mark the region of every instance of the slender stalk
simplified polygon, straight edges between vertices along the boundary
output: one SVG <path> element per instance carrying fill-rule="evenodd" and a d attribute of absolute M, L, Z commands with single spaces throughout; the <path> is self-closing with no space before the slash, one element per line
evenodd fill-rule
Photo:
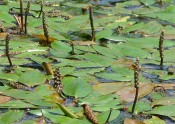
<path fill-rule="evenodd" d="M 137 58 L 135 64 L 134 68 L 135 66 L 134 73 L 134 83 L 135 85 L 134 86 L 136 90 L 135 96 L 132 108 L 132 116 L 134 119 L 134 115 L 135 107 L 137 102 L 139 89 L 139 72 L 141 68 L 139 64 L 139 58 Z"/>
<path fill-rule="evenodd" d="M 70 43 L 72 49 L 69 53 L 72 55 L 75 55 L 74 44 L 72 43 Z"/>
<path fill-rule="evenodd" d="M 89 8 L 89 16 L 91 28 L 92 42 L 96 41 L 95 40 L 95 32 L 93 20 L 93 15 L 92 4 Z"/>
<path fill-rule="evenodd" d="M 46 39 L 46 45 L 49 45 L 49 36 L 47 23 L 45 15 L 45 14 L 44 10 L 42 15 L 44 16 L 42 16 L 43 22 L 43 27 L 44 35 Z"/>
<path fill-rule="evenodd" d="M 43 11 L 43 1 L 41 0 L 40 3 L 40 12 L 38 16 L 39 19 L 41 15 L 41 14 Z"/>
<path fill-rule="evenodd" d="M 6 39 L 5 52 L 9 62 L 11 69 L 13 65 L 12 64 L 12 63 L 9 52 L 9 44 L 10 38 L 9 34 L 7 34 Z"/>
<path fill-rule="evenodd" d="M 25 34 L 27 34 L 27 18 L 29 13 L 30 7 L 30 1 L 28 1 L 28 2 L 25 13 Z"/>
<path fill-rule="evenodd" d="M 20 32 L 21 34 L 23 32 L 23 28 L 24 24 L 23 19 L 23 0 L 20 0 L 20 15 L 21 19 Z"/>
<path fill-rule="evenodd" d="M 105 124 L 109 124 L 109 120 L 112 112 L 112 108 L 110 108 L 110 111 L 107 119 L 105 123 Z"/>
<path fill-rule="evenodd" d="M 159 42 L 159 48 L 160 60 L 161 58 L 160 63 L 160 69 L 163 69 L 164 55 L 163 43 L 164 41 L 164 31 L 162 30 L 160 35 Z"/>

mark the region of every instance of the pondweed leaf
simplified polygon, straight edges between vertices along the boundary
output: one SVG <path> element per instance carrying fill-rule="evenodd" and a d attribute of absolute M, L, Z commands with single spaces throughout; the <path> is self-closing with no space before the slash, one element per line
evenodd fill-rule
<path fill-rule="evenodd" d="M 15 110 L 17 111 L 13 110 L 11 110 L 7 112 L 2 114 L 1 117 L 1 122 L 0 123 L 3 124 L 7 124 L 14 123 L 20 119 L 22 119 L 22 118 L 24 115 L 24 111 L 22 110 Z"/>
<path fill-rule="evenodd" d="M 84 97 L 90 94 L 93 90 L 90 84 L 88 84 L 86 80 L 82 78 L 69 77 L 65 77 L 62 81 L 63 85 L 63 91 L 66 95 L 71 96 L 73 96 L 77 98 L 82 97 Z"/>
<path fill-rule="evenodd" d="M 150 119 L 144 120 L 144 123 L 147 124 L 153 124 L 157 123 L 162 124 L 166 124 L 166 122 L 158 117 L 156 116 L 152 116 L 152 118 Z"/>
<path fill-rule="evenodd" d="M 175 98 L 173 97 L 162 97 L 162 98 L 155 100 L 151 103 L 151 105 L 152 107 L 160 105 L 175 105 Z"/>
<path fill-rule="evenodd" d="M 175 105 L 168 105 L 164 106 L 160 106 L 156 107 L 152 110 L 146 113 L 150 114 L 153 114 L 166 116 L 170 117 L 173 116 L 174 118 L 175 114 Z"/>
<path fill-rule="evenodd" d="M 33 70 L 26 72 L 22 74 L 19 78 L 19 82 L 20 82 L 30 87 L 33 86 L 41 84 L 45 84 L 44 83 L 46 79 L 46 78 L 44 74 L 41 74 L 43 73 L 38 71 L 38 70 Z"/>

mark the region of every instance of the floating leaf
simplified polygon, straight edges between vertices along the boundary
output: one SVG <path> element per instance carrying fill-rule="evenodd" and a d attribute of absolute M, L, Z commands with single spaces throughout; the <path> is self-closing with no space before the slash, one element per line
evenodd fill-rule
<path fill-rule="evenodd" d="M 67 95 L 71 96 L 75 96 L 76 98 L 79 97 L 84 97 L 88 95 L 92 92 L 92 86 L 91 88 L 90 84 L 88 84 L 86 80 L 79 78 L 70 77 L 66 77 L 62 80 L 63 86 L 63 92 Z"/>
<path fill-rule="evenodd" d="M 138 101 L 136 104 L 134 113 L 136 114 L 140 114 L 138 113 L 142 112 L 151 110 L 151 107 L 149 103 L 142 102 Z M 130 105 L 128 109 L 129 112 L 132 112 L 132 106 L 134 105 Z"/>
<path fill-rule="evenodd" d="M 20 82 L 30 87 L 33 86 L 38 85 L 45 82 L 46 78 L 44 75 L 45 74 L 43 74 L 37 70 L 31 70 L 33 71 L 29 71 L 22 74 L 19 78 L 19 82 Z"/>
<path fill-rule="evenodd" d="M 167 116 L 175 116 L 175 105 L 169 105 L 165 106 L 161 106 L 155 107 L 152 111 L 146 112 L 149 114 L 153 114 Z"/>
<path fill-rule="evenodd" d="M 173 97 L 165 97 L 158 99 L 152 102 L 151 104 L 152 108 L 153 106 L 164 105 L 175 105 L 175 98 Z"/>
<path fill-rule="evenodd" d="M 101 95 L 94 93 L 96 94 L 92 94 L 85 98 L 80 100 L 82 103 L 86 103 L 92 106 L 92 108 L 91 106 L 92 110 L 102 112 L 110 110 L 110 108 L 116 109 L 120 109 L 124 106 L 120 106 L 118 105 L 120 102 L 120 100 L 116 98 L 116 96 L 112 94 L 106 95 Z M 119 106 L 116 106 L 117 105 Z"/>
<path fill-rule="evenodd" d="M 141 0 L 139 1 L 147 6 L 149 6 L 155 3 L 155 0 Z"/>
<path fill-rule="evenodd" d="M 100 113 L 97 117 L 97 118 L 99 122 L 99 124 L 101 124 L 105 123 L 109 115 L 109 112 L 111 111 L 107 111 Z M 112 110 L 110 118 L 109 117 L 109 122 L 113 121 L 115 119 L 120 115 L 120 111 L 118 110 Z"/>
<path fill-rule="evenodd" d="M 131 77 L 116 73 L 98 73 L 94 75 L 96 76 L 96 77 L 109 80 L 109 82 L 116 81 L 131 81 Z"/>
<path fill-rule="evenodd" d="M 100 40 L 99 39 L 111 36 L 113 32 L 112 32 L 111 28 L 110 30 L 105 30 L 101 31 L 96 34 L 96 40 Z"/>
<path fill-rule="evenodd" d="M 65 115 L 71 118 L 78 118 L 78 116 L 73 113 L 67 108 L 61 104 L 58 103 L 58 105 Z"/>
<path fill-rule="evenodd" d="M 143 122 L 138 120 L 126 118 L 124 121 L 124 124 L 146 124 Z"/>
<path fill-rule="evenodd" d="M 7 102 L 11 100 L 11 97 L 5 96 L 0 95 L 0 104 L 2 104 Z"/>
<path fill-rule="evenodd" d="M 33 34 L 31 35 L 42 40 L 46 42 L 47 40 L 45 36 L 41 34 Z M 49 41 L 50 43 L 56 40 L 55 38 L 49 37 Z"/>
<path fill-rule="evenodd" d="M 96 43 L 92 41 L 72 41 L 72 44 L 76 46 L 76 45 L 81 46 L 89 46 L 97 44 Z"/>
<path fill-rule="evenodd" d="M 69 124 L 89 124 L 89 121 L 84 119 L 85 120 L 80 120 L 68 117 L 64 116 L 57 115 L 53 114 L 50 113 L 45 110 L 42 110 L 43 116 L 49 119 L 54 123 Z"/>
<path fill-rule="evenodd" d="M 166 122 L 162 120 L 158 117 L 154 116 L 153 115 L 151 119 L 144 120 L 144 123 L 147 124 L 157 124 L 155 123 L 162 124 L 166 124 Z"/>
<path fill-rule="evenodd" d="M 124 101 L 128 101 L 129 102 L 134 101 L 135 93 L 135 87 L 132 85 L 125 87 L 116 92 L 117 95 L 119 95 L 120 99 Z M 154 86 L 152 83 L 140 83 L 139 86 L 139 91 L 138 98 L 140 98 L 148 94 L 153 90 Z"/>
<path fill-rule="evenodd" d="M 93 85 L 93 89 L 103 95 L 110 94 L 116 92 L 121 89 L 129 85 L 130 85 L 130 83 L 118 82 L 114 82 L 112 83 L 102 83 L 95 85 Z"/>
<path fill-rule="evenodd" d="M 24 113 L 24 111 L 19 110 L 17 111 L 11 110 L 7 112 L 2 114 L 1 117 L 1 123 L 5 124 L 9 124 L 14 123 L 23 117 Z"/>
<path fill-rule="evenodd" d="M 35 106 L 28 103 L 24 102 L 21 100 L 12 100 L 14 101 L 10 101 L 3 104 L 0 104 L 0 108 L 14 108 L 18 109 L 23 108 L 37 108 Z"/>
<path fill-rule="evenodd" d="M 6 73 L 8 74 L 0 74 L 0 79 L 2 79 L 10 81 L 17 82 L 19 78 L 19 76 L 15 74 L 10 74 Z"/>

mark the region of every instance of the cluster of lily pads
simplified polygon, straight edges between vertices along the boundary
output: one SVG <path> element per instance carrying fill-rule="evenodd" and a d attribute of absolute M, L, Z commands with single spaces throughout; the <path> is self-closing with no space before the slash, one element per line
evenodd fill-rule
<path fill-rule="evenodd" d="M 27 29 L 27 35 L 18 33 L 20 23 L 15 20 L 14 15 L 18 15 L 20 8 L 20 1 L 9 0 L 1 3 L 0 8 L 0 41 L 0 109 L 0 122 L 4 124 L 15 123 L 27 124 L 44 123 L 77 124 L 96 123 L 84 115 L 88 115 L 82 105 L 86 105 L 90 106 L 91 114 L 97 119 L 99 124 L 108 123 L 123 123 L 128 124 L 133 123 L 154 124 L 159 123 L 163 124 L 175 121 L 175 112 L 174 83 L 175 79 L 174 68 L 175 57 L 173 55 L 175 48 L 174 44 L 175 4 L 173 0 L 129 0 L 131 1 L 120 0 L 111 5 L 109 4 L 102 5 L 97 1 L 79 1 L 55 0 L 43 1 L 43 7 L 47 22 L 50 46 L 42 46 L 46 41 L 43 31 L 43 27 L 42 18 L 36 18 L 40 12 L 41 6 L 39 0 L 31 0 L 30 9 L 28 16 Z M 141 70 L 138 99 L 135 109 L 136 119 L 131 119 L 132 106 L 135 96 L 133 64 L 138 56 L 140 58 Z M 53 87 L 54 75 L 48 75 L 45 71 L 42 65 L 43 61 L 52 65 L 53 70 L 59 69 L 61 84 L 63 85 L 61 94 L 57 89 Z M 159 39 L 162 30 L 164 30 L 164 41 L 163 45 L 164 55 L 164 59 L 162 69 L 160 68 Z M 85 7 L 90 7 L 91 2 L 94 13 L 93 17 L 95 33 L 95 41 L 92 42 L 91 29 L 89 17 L 89 10 Z M 9 48 L 9 54 L 13 65 L 13 69 L 8 70 L 9 62 L 5 52 L 6 48 L 5 38 L 7 33 L 10 35 Z M 27 5 L 27 1 L 23 1 L 24 9 Z"/>

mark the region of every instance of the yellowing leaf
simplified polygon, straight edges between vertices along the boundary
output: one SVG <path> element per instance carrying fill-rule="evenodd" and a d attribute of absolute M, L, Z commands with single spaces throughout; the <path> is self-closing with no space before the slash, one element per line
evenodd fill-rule
<path fill-rule="evenodd" d="M 126 118 L 124 121 L 124 124 L 146 124 L 143 122 L 138 120 Z"/>
<path fill-rule="evenodd" d="M 130 17 L 131 16 L 126 16 L 124 17 L 119 19 L 114 22 L 126 22 Z"/>
<path fill-rule="evenodd" d="M 40 34 L 33 34 L 31 35 L 42 40 L 46 42 L 46 37 L 44 35 Z M 57 39 L 50 37 L 49 38 L 49 42 L 51 43 Z"/>
<path fill-rule="evenodd" d="M 0 39 L 5 39 L 5 38 L 7 34 L 6 32 L 1 32 L 0 35 Z"/>
<path fill-rule="evenodd" d="M 118 82 L 114 82 L 112 83 L 101 83 L 93 86 L 93 89 L 103 95 L 104 95 L 116 92 L 122 88 L 126 87 L 126 86 L 130 85 L 130 83 Z"/>
<path fill-rule="evenodd" d="M 155 84 L 155 86 L 163 87 L 165 89 L 174 89 L 175 85 L 175 84 L 167 83 L 162 83 L 160 84 Z"/>
<path fill-rule="evenodd" d="M 116 93 L 120 98 L 121 100 L 129 102 L 135 101 L 134 100 L 136 90 L 134 86 L 135 85 L 132 85 L 122 88 L 118 91 Z M 154 88 L 154 84 L 148 83 L 140 83 L 139 86 L 139 91 L 138 98 L 140 98 L 150 93 L 153 89 Z"/>
<path fill-rule="evenodd" d="M 94 45 L 97 44 L 92 41 L 72 41 L 71 43 L 76 46 L 87 46 Z"/>

